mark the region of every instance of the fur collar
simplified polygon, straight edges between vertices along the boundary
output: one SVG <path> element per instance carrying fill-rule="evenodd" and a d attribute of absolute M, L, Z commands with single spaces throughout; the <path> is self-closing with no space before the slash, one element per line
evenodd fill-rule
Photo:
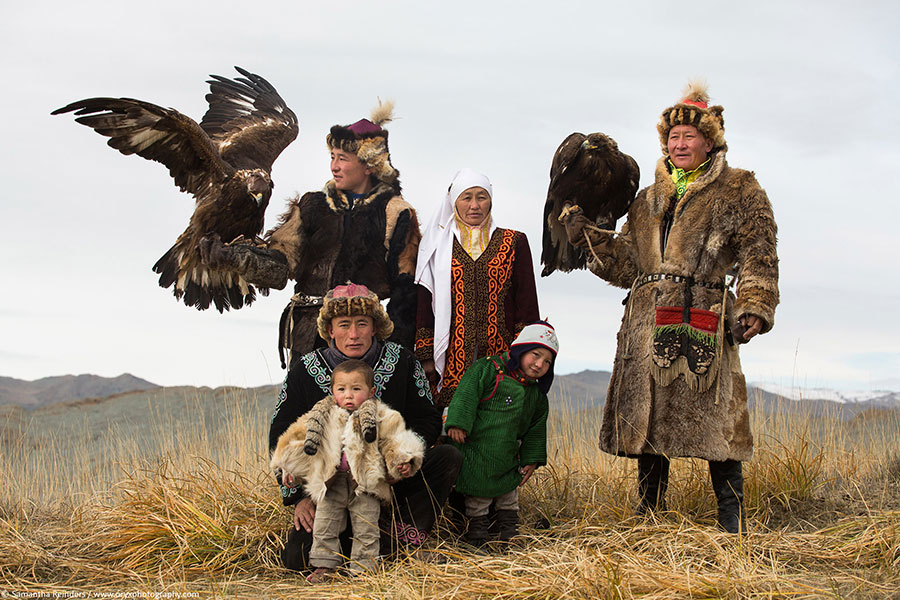
<path fill-rule="evenodd" d="M 399 182 L 391 185 L 378 181 L 366 196 L 355 201 L 353 208 L 367 205 L 378 200 L 385 200 L 400 195 Z M 326 196 L 326 201 L 333 212 L 345 212 L 351 210 L 351 205 L 345 193 L 341 190 L 337 189 L 334 180 L 329 180 L 325 185 L 324 192 Z"/>
<path fill-rule="evenodd" d="M 655 174 L 655 182 L 648 191 L 648 200 L 651 206 L 651 213 L 658 217 L 662 215 L 669 201 L 676 193 L 675 186 L 668 168 L 669 156 L 664 156 L 657 162 Z M 704 188 L 718 178 L 727 166 L 726 151 L 718 151 L 713 154 L 710 166 L 701 176 L 689 185 L 683 197 L 678 201 L 675 211 L 676 216 L 682 213 L 686 204 Z"/>

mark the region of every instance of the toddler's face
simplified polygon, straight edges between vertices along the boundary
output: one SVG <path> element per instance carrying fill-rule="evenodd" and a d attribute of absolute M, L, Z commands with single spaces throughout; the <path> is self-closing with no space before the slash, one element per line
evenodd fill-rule
<path fill-rule="evenodd" d="M 367 386 L 365 375 L 361 372 L 341 373 L 334 374 L 332 385 L 332 394 L 337 405 L 353 413 L 367 399 L 374 396 L 374 389 Z"/>
<path fill-rule="evenodd" d="M 520 365 L 522 370 L 526 376 L 537 380 L 548 372 L 553 361 L 553 355 L 547 348 L 538 347 L 526 352 L 521 356 Z"/>

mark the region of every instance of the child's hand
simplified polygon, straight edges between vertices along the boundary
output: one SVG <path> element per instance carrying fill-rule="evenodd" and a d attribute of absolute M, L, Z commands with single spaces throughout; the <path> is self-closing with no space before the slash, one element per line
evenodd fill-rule
<path fill-rule="evenodd" d="M 461 444 L 466 442 L 467 435 L 465 431 L 457 427 L 450 427 L 447 431 L 448 436 L 455 442 Z"/>
<path fill-rule="evenodd" d="M 409 478 L 412 474 L 412 466 L 411 462 L 407 462 L 397 466 L 397 470 L 402 478 Z"/>
<path fill-rule="evenodd" d="M 529 479 L 536 469 L 538 465 L 532 464 L 521 467 L 522 480 L 519 485 L 520 487 L 525 484 L 528 479 Z"/>

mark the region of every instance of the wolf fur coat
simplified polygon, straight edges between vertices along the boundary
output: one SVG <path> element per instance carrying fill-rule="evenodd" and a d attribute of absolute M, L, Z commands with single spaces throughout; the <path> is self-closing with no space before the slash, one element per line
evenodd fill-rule
<path fill-rule="evenodd" d="M 671 457 L 696 457 L 714 461 L 751 459 L 754 441 L 749 424 L 746 387 L 737 347 L 728 341 L 727 328 L 743 315 L 756 315 L 765 321 L 762 334 L 773 328 L 775 308 L 779 301 L 775 222 L 769 200 L 751 172 L 729 167 L 723 149 L 713 154 L 710 166 L 678 199 L 664 156 L 657 164 L 654 184 L 639 192 L 629 211 L 627 219 L 619 236 L 604 235 L 592 248 L 597 255 L 589 260 L 589 269 L 612 284 L 630 290 L 617 340 L 617 350 L 605 407 L 599 442 L 601 450 L 618 455 L 662 454 Z M 715 328 L 715 351 L 708 354 L 709 370 L 700 376 L 688 369 L 686 359 L 661 356 L 653 340 L 660 330 L 657 307 L 677 307 L 678 316 L 686 303 L 709 314 Z M 663 278 L 638 286 L 639 277 L 658 273 L 693 277 L 696 283 L 686 295 L 685 282 L 677 278 Z M 703 285 L 722 282 L 733 265 L 738 266 L 735 293 Z M 673 207 L 672 223 L 664 251 L 661 242 L 664 214 Z M 722 324 L 723 298 L 725 318 Z"/>
<path fill-rule="evenodd" d="M 301 481 L 313 502 L 317 504 L 324 498 L 329 480 L 337 473 L 341 462 L 341 452 L 345 453 L 350 469 L 350 473 L 357 485 L 356 494 L 366 493 L 375 496 L 384 503 L 390 502 L 390 485 L 386 478 L 401 479 L 397 466 L 411 462 L 413 475 L 421 468 L 425 448 L 422 440 L 407 428 L 401 414 L 375 399 L 367 400 L 351 414 L 336 404 L 332 396 L 327 396 L 292 424 L 279 438 L 270 462 L 273 469 Z M 367 441 L 366 432 L 375 429 L 375 435 L 371 442 Z"/>

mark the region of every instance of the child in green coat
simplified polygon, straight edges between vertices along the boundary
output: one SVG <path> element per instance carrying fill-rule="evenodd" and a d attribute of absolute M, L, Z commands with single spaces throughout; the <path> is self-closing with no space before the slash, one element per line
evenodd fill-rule
<path fill-rule="evenodd" d="M 478 359 L 464 374 L 449 406 L 446 423 L 447 434 L 461 451 L 463 459 L 455 490 L 465 495 L 465 509 L 469 522 L 467 540 L 474 545 L 483 545 L 488 537 L 490 505 L 494 504 L 500 539 L 505 542 L 517 534 L 518 516 L 518 488 L 527 481 L 538 466 L 546 464 L 546 422 L 549 409 L 547 395 L 553 379 L 553 364 L 559 348 L 555 331 L 548 323 L 540 321 L 526 326 L 511 345 L 508 353 Z"/>

